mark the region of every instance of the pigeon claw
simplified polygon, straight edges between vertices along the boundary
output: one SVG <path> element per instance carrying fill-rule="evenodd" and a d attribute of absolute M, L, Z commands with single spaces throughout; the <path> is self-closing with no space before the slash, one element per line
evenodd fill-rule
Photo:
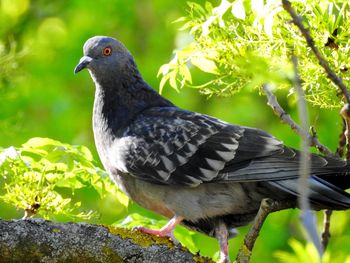
<path fill-rule="evenodd" d="M 172 237 L 172 231 L 167 230 L 169 229 L 164 230 L 162 229 L 158 230 L 154 229 L 150 229 L 142 226 L 138 226 L 133 229 L 136 230 L 140 232 L 161 237 Z"/>
<path fill-rule="evenodd" d="M 150 229 L 145 227 L 139 226 L 134 228 L 134 230 L 136 230 L 140 232 L 158 236 L 161 237 L 168 237 L 172 239 L 173 241 L 177 243 L 178 242 L 175 238 L 173 234 L 173 232 L 177 224 L 178 225 L 183 219 L 183 217 L 178 216 L 174 216 L 164 227 L 158 230 L 154 229 Z"/>

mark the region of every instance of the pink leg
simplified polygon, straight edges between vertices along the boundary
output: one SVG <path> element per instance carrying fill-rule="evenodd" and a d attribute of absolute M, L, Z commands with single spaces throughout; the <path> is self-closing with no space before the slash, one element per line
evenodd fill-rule
<path fill-rule="evenodd" d="M 167 236 L 173 238 L 172 234 L 174 229 L 178 223 L 179 224 L 183 219 L 183 217 L 179 216 L 174 216 L 164 227 L 159 230 L 151 229 L 146 228 L 141 226 L 134 228 L 137 230 L 141 232 L 146 233 L 153 235 L 160 236 Z"/>
<path fill-rule="evenodd" d="M 215 232 L 216 234 L 216 238 L 218 239 L 220 247 L 220 258 L 218 262 L 219 263 L 230 263 L 230 261 L 228 253 L 228 233 L 226 225 L 224 223 L 220 223 L 217 227 Z"/>

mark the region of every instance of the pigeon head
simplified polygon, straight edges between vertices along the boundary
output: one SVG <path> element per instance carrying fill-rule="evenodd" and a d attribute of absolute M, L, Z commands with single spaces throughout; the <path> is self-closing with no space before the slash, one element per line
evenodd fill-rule
<path fill-rule="evenodd" d="M 96 36 L 91 38 L 86 41 L 83 48 L 84 56 L 80 60 L 77 66 L 75 67 L 74 72 L 77 73 L 86 68 L 87 68 L 94 79 L 98 81 L 100 79 L 106 79 L 106 76 L 114 76 L 119 75 L 130 65 L 134 65 L 132 56 L 128 50 L 117 40 L 111 37 L 101 36 Z"/>

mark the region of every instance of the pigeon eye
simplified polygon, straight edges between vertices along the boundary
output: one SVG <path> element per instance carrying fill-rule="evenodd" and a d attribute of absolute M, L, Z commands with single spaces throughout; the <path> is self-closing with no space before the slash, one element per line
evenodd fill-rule
<path fill-rule="evenodd" d="M 103 54 L 105 56 L 110 56 L 112 54 L 112 50 L 111 47 L 106 47 L 105 49 L 104 47 Z"/>

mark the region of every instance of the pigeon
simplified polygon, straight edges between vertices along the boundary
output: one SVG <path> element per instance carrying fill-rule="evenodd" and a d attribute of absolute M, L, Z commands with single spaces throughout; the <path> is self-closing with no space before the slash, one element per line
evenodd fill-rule
<path fill-rule="evenodd" d="M 93 111 L 93 130 L 96 147 L 103 166 L 120 189 L 134 201 L 143 207 L 169 218 L 169 222 L 159 230 L 142 227 L 137 228 L 142 232 L 160 236 L 171 236 L 176 225 L 181 224 L 187 227 L 218 239 L 220 246 L 220 262 L 229 262 L 228 241 L 233 235 L 235 228 L 249 224 L 255 217 L 263 199 L 267 198 L 278 201 L 288 200 L 297 207 L 300 152 L 285 145 L 275 137 L 259 129 L 235 125 L 210 116 L 182 109 L 163 97 L 150 87 L 142 77 L 131 54 L 125 46 L 115 38 L 104 36 L 96 36 L 87 40 L 83 47 L 83 55 L 75 69 L 75 74 L 87 68 L 96 87 Z M 350 195 L 344 190 L 350 187 L 348 175 L 350 169 L 347 162 L 340 159 L 312 154 L 310 158 L 311 173 L 309 179 L 310 193 L 309 198 L 312 209 L 318 210 L 322 209 L 343 210 L 350 208 Z"/>

